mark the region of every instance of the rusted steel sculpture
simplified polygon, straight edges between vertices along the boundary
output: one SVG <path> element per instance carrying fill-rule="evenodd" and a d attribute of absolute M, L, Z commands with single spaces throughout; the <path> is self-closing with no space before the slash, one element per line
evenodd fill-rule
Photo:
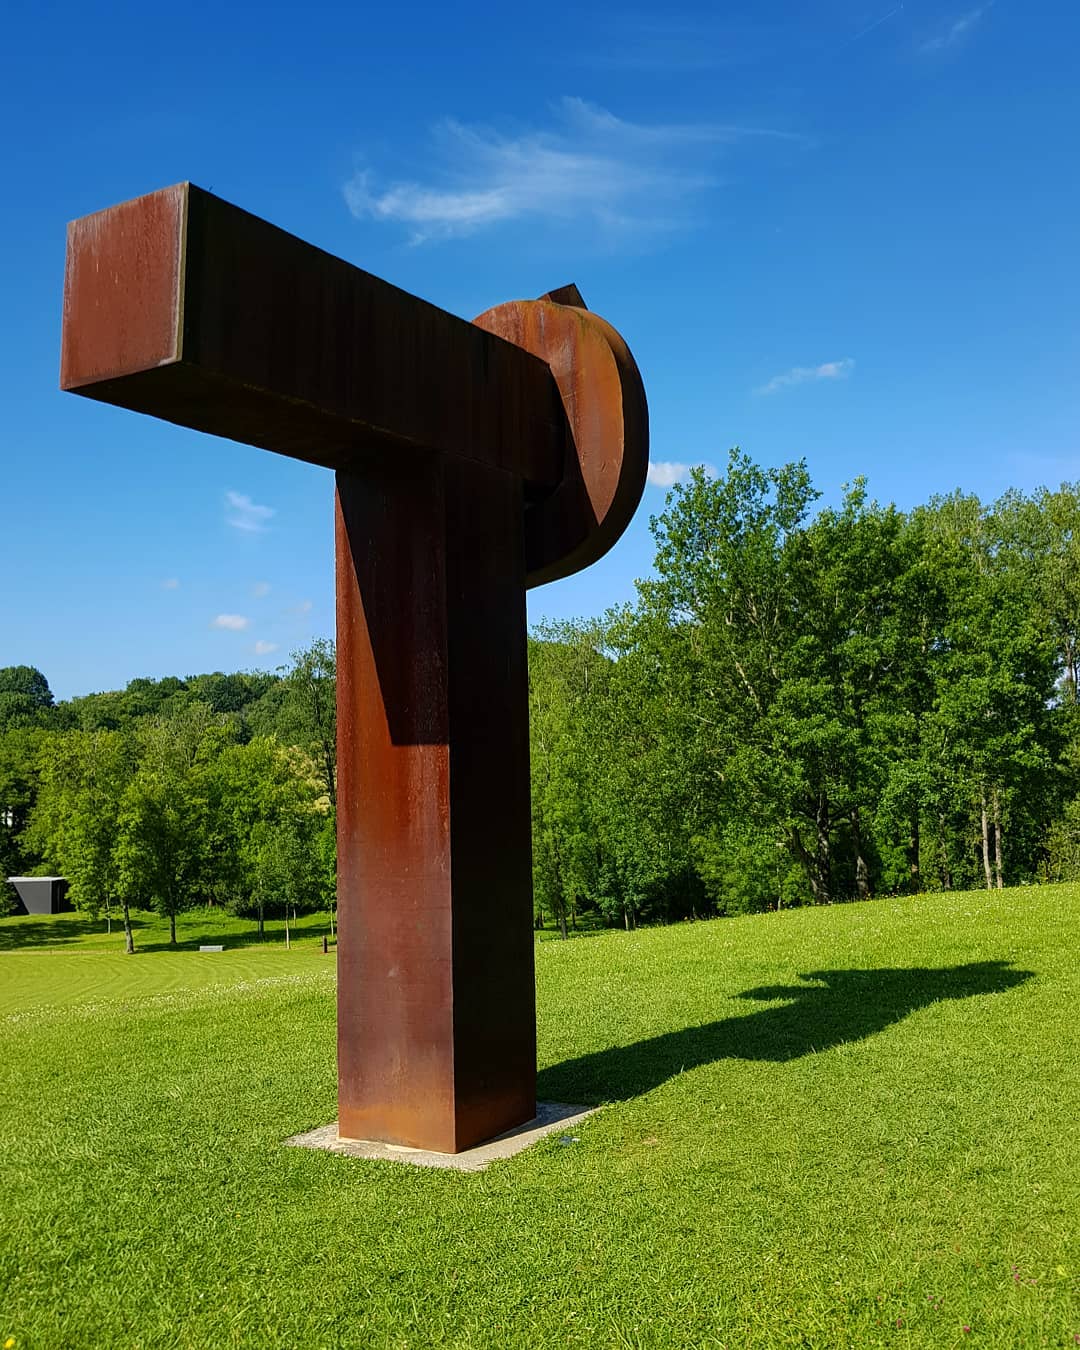
<path fill-rule="evenodd" d="M 61 375 L 64 389 L 331 468 L 337 475 L 339 989 L 339 1134 L 447 1152 L 460 1152 L 535 1116 L 535 1049 L 525 587 L 569 575 L 600 557 L 622 533 L 641 498 L 647 465 L 647 409 L 638 369 L 617 332 L 587 310 L 575 287 L 491 309 L 469 324 L 186 183 L 81 218 L 69 227 Z"/>

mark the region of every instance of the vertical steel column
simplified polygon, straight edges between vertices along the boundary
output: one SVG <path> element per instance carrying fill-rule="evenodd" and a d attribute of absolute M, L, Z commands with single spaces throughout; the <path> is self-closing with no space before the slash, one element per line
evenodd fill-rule
<path fill-rule="evenodd" d="M 523 521 L 520 478 L 477 463 L 430 454 L 337 476 L 339 999 L 339 1131 L 343 1137 L 372 1138 L 446 1152 L 462 1151 L 535 1115 L 535 1005 L 531 919 L 531 868 Z"/>

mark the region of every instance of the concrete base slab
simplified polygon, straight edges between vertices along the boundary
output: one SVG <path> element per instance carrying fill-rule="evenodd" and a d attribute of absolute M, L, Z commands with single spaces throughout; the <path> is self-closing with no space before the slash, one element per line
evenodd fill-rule
<path fill-rule="evenodd" d="M 471 1149 L 455 1154 L 428 1151 L 374 1141 L 341 1139 L 337 1134 L 337 1122 L 285 1139 L 285 1145 L 326 1150 L 359 1158 L 401 1162 L 419 1166 L 446 1168 L 470 1172 L 482 1171 L 494 1160 L 512 1157 L 545 1136 L 561 1131 L 566 1134 L 568 1144 L 578 1142 L 572 1135 L 573 1128 L 600 1108 L 551 1103 L 538 1103 L 536 1118 Z"/>

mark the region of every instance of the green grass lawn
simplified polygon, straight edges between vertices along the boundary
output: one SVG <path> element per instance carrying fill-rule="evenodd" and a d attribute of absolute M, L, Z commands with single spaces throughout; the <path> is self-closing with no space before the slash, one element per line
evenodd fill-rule
<path fill-rule="evenodd" d="M 200 909 L 177 919 L 177 947 L 170 946 L 168 920 L 146 912 L 133 915 L 136 956 L 125 957 L 123 926 L 114 919 L 108 934 L 105 919 L 91 920 L 75 914 L 0 919 L 0 1015 L 39 1008 L 142 999 L 150 995 L 172 995 L 213 985 L 232 986 L 266 977 L 333 969 L 334 956 L 322 954 L 322 939 L 330 933 L 327 915 L 319 912 L 290 923 L 290 947 L 286 951 L 284 922 L 267 919 L 262 940 L 254 920 L 234 918 L 217 909 Z M 201 944 L 225 946 L 223 953 L 198 953 Z"/>
<path fill-rule="evenodd" d="M 0 920 L 0 1346 L 12 1336 L 17 1350 L 51 1347 L 684 1346 L 688 1347 L 1073 1346 L 1080 1344 L 1080 887 L 1052 887 L 872 903 L 537 943 L 541 1097 L 608 1104 L 564 1143 L 556 1136 L 480 1174 L 449 1173 L 281 1147 L 282 1139 L 335 1116 L 333 956 L 323 956 L 316 922 L 288 953 L 279 939 L 241 945 L 241 927 L 223 954 L 166 951 L 146 928 L 144 953 L 125 958 L 116 932 L 106 947 L 75 917 L 36 922 Z"/>

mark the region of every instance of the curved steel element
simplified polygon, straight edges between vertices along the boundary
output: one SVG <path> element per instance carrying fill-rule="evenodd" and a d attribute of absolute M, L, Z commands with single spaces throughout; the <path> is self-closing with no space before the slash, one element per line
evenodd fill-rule
<path fill-rule="evenodd" d="M 630 350 L 614 327 L 579 303 L 558 303 L 556 297 L 581 301 L 577 287 L 568 287 L 535 301 L 513 301 L 491 308 L 473 321 L 476 325 L 543 359 L 550 368 L 560 393 L 572 436 L 558 488 L 528 506 L 525 517 L 526 580 L 529 588 L 571 575 L 601 558 L 625 531 L 642 497 L 648 465 L 648 411 L 642 379 Z"/>

